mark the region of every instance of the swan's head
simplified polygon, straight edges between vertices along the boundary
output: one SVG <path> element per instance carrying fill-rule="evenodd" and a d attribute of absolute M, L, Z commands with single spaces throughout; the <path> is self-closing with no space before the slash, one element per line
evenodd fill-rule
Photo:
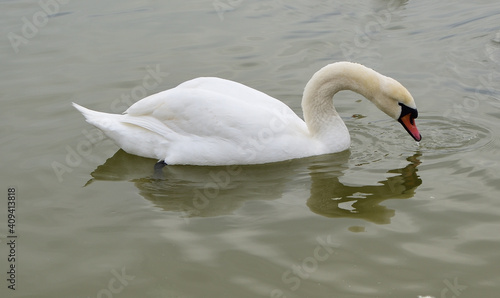
<path fill-rule="evenodd" d="M 389 77 L 383 76 L 381 74 L 380 83 L 380 91 L 374 96 L 373 101 L 380 109 L 394 119 L 401 123 L 405 129 L 416 141 L 420 141 L 422 137 L 419 132 L 415 123 L 415 118 L 419 117 L 415 102 L 408 90 L 397 81 Z"/>
<path fill-rule="evenodd" d="M 338 91 L 345 90 L 350 90 L 359 93 L 371 101 L 381 110 L 394 119 L 401 123 L 410 135 L 417 141 L 421 141 L 421 136 L 415 124 L 415 118 L 417 118 L 418 114 L 415 102 L 408 90 L 397 81 L 360 64 L 345 61 L 330 64 L 317 71 L 305 87 L 303 103 L 304 117 L 307 123 L 308 119 L 316 119 L 319 110 L 316 101 L 331 104 L 331 99 Z M 313 130 L 320 130 L 318 127 Z M 308 120 L 311 124 L 312 120 Z"/>

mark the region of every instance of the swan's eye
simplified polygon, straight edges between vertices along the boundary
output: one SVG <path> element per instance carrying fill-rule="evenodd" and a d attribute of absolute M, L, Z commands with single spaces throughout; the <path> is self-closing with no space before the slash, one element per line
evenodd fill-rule
<path fill-rule="evenodd" d="M 418 117 L 418 113 L 417 109 L 411 108 L 400 102 L 398 103 L 402 108 L 400 117 L 404 116 L 408 114 L 411 114 L 411 117 L 410 117 L 412 120 Z"/>

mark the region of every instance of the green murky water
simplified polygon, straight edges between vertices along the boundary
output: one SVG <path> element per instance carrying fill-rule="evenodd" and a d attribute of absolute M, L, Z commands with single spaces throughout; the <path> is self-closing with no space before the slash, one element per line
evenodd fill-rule
<path fill-rule="evenodd" d="M 499 193 L 500 111 L 500 5 L 495 1 L 310 1 L 237 1 L 215 0 L 179 1 L 97 1 L 46 1 L 2 1 L 0 56 L 0 94 L 3 107 L 0 119 L 1 170 L 0 227 L 0 292 L 2 297 L 297 297 L 497 297 L 499 289 L 500 211 Z M 356 94 L 341 92 L 335 102 L 351 133 L 352 147 L 348 152 L 258 166 L 210 167 L 166 166 L 161 174 L 152 171 L 155 161 L 126 154 L 89 125 L 71 105 L 72 101 L 96 110 L 120 113 L 139 98 L 171 87 L 197 76 L 217 76 L 238 81 L 281 99 L 301 116 L 300 103 L 303 87 L 313 73 L 325 64 L 341 60 L 358 61 L 402 82 L 414 96 L 420 113 L 417 123 L 424 140 L 417 146 L 401 127 Z M 8 233 L 8 188 L 15 188 L 15 232 Z M 15 278 L 9 282 L 10 265 L 15 265 Z M 9 260 L 13 238 L 15 261 Z"/>

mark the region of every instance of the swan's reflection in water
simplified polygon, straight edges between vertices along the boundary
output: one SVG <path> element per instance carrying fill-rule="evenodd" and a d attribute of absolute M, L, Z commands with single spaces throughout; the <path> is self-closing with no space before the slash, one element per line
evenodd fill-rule
<path fill-rule="evenodd" d="M 157 161 L 128 154 L 121 150 L 99 167 L 91 174 L 93 178 L 87 184 L 97 180 L 133 181 L 141 196 L 150 201 L 156 206 L 166 211 L 182 212 L 182 216 L 195 217 L 205 217 L 231 214 L 246 202 L 253 200 L 273 200 L 282 198 L 286 193 L 302 193 L 307 196 L 304 190 L 310 188 L 310 195 L 306 204 L 314 213 L 328 217 L 346 217 L 362 219 L 379 224 L 387 224 L 396 212 L 380 204 L 387 199 L 410 198 L 415 194 L 415 189 L 422 183 L 417 174 L 417 167 L 419 163 L 419 153 L 407 158 L 404 167 L 388 171 L 392 176 L 382 181 L 377 185 L 359 186 L 346 185 L 339 181 L 347 167 L 347 163 L 350 153 L 346 152 L 262 165 L 206 167 L 198 166 L 166 166 L 155 173 L 154 166 Z"/>
<path fill-rule="evenodd" d="M 418 158 L 421 154 L 416 154 L 407 158 L 408 164 L 402 168 L 390 170 L 387 172 L 395 175 L 377 183 L 379 185 L 355 186 L 350 186 L 342 184 L 339 180 L 339 176 L 311 169 L 311 195 L 307 202 L 307 204 L 312 211 L 318 214 L 329 217 L 347 217 L 364 219 L 375 223 L 382 224 L 390 223 L 390 218 L 395 215 L 395 210 L 379 204 L 388 199 L 404 199 L 413 197 L 416 189 L 422 182 L 417 173 L 417 167 L 420 163 Z"/>

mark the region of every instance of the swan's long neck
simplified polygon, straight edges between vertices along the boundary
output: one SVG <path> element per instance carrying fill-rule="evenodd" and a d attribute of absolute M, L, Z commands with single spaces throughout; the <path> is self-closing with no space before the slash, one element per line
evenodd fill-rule
<path fill-rule="evenodd" d="M 345 62 L 337 62 L 326 66 L 316 72 L 307 84 L 304 91 L 302 102 L 302 106 L 304 118 L 312 136 L 324 139 L 329 137 L 336 130 L 338 136 L 339 132 L 349 135 L 344 123 L 336 111 L 332 99 L 337 92 L 344 90 L 350 90 L 360 94 L 372 101 L 376 92 L 380 89 L 380 84 L 379 79 L 381 75 L 371 69 L 355 63 Z"/>

